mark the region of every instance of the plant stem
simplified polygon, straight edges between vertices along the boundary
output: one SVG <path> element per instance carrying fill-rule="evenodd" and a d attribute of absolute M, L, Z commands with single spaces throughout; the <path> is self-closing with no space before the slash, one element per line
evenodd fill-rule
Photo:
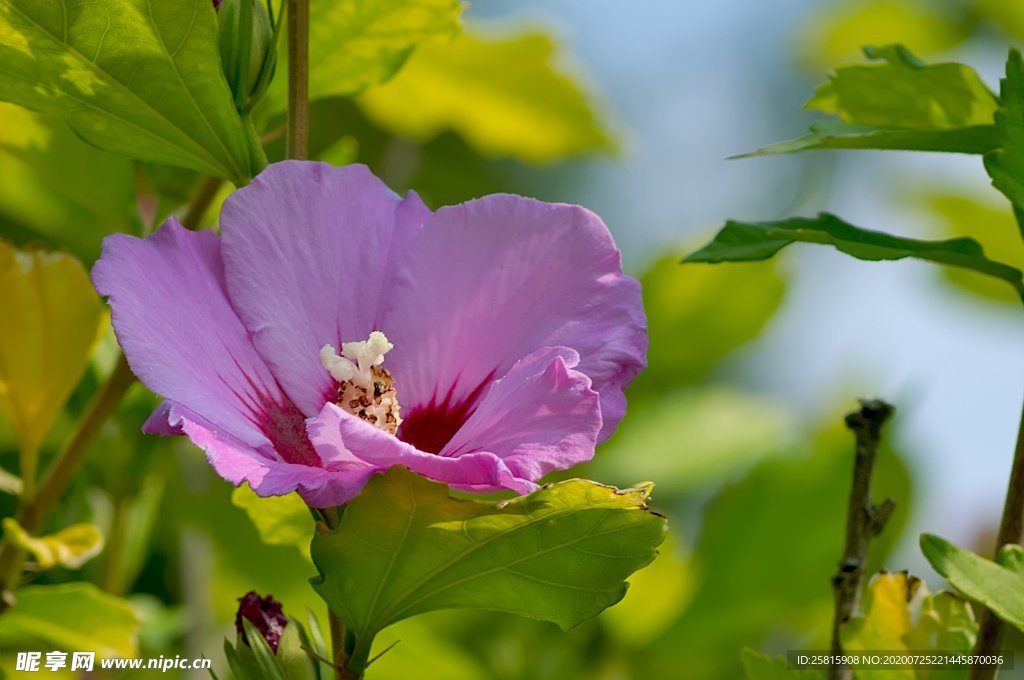
<path fill-rule="evenodd" d="M 882 531 L 895 505 L 891 499 L 878 506 L 871 502 L 871 477 L 879 446 L 882 427 L 892 414 L 894 408 L 881 400 L 862 400 L 860 410 L 846 415 L 846 426 L 855 434 L 856 442 L 852 487 L 849 498 L 844 551 L 837 574 L 832 579 L 835 598 L 835 614 L 832 630 L 831 651 L 833 655 L 842 655 L 840 629 L 857 610 L 867 569 L 870 540 Z M 851 680 L 853 671 L 846 665 L 833 664 L 829 670 L 829 680 Z"/>
<path fill-rule="evenodd" d="M 309 123 L 308 110 L 308 64 L 309 0 L 287 0 L 288 60 L 288 102 L 287 125 L 287 157 L 294 159 L 307 159 Z"/>
<path fill-rule="evenodd" d="M 73 475 L 89 450 L 89 446 L 107 419 L 113 414 L 125 393 L 135 380 L 122 353 L 111 374 L 78 423 L 76 429 L 64 447 L 50 466 L 36 493 L 30 501 L 19 508 L 17 521 L 29 534 L 37 531 L 42 521 L 63 494 Z M 21 565 L 24 558 L 23 552 L 11 543 L 5 541 L 0 549 L 0 593 L 5 594 L 13 590 L 20 578 Z M 6 607 L 6 598 L 0 603 L 0 612 Z"/>
<path fill-rule="evenodd" d="M 220 178 L 211 176 L 203 180 L 181 220 L 181 224 L 187 229 L 192 230 L 196 229 L 218 193 L 223 182 Z"/>
<path fill-rule="evenodd" d="M 996 543 L 996 555 L 1004 544 L 1021 544 L 1024 540 L 1024 409 L 1022 409 L 1015 450 L 1007 493 Z M 986 609 L 982 615 L 975 647 L 975 655 L 991 655 L 998 650 L 1003 624 L 991 611 Z M 993 665 L 976 665 L 971 668 L 969 680 L 990 680 L 996 676 L 997 668 Z"/>

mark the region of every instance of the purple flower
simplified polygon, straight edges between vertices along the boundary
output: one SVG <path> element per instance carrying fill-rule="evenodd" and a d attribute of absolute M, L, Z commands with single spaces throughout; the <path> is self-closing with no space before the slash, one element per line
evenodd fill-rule
<path fill-rule="evenodd" d="M 227 200 L 221 214 L 221 234 L 186 231 L 173 218 L 146 240 L 123 235 L 108 236 L 92 276 L 99 292 L 110 299 L 114 329 L 132 368 L 146 386 L 166 399 L 143 427 L 148 433 L 188 435 L 222 476 L 236 485 L 247 481 L 260 496 L 284 494 L 296 489 L 315 508 L 350 501 L 373 474 L 397 464 L 461 490 L 530 492 L 543 475 L 591 459 L 596 444 L 611 433 L 625 412 L 624 389 L 643 366 L 647 340 L 639 284 L 621 273 L 620 254 L 600 218 L 580 207 L 496 194 L 432 213 L 414 193 L 399 198 L 362 165 L 337 168 L 321 163 L 289 161 L 273 165 Z"/>
<path fill-rule="evenodd" d="M 273 599 L 272 594 L 263 599 L 255 591 L 251 591 L 238 600 L 239 604 L 235 619 L 235 625 L 237 633 L 245 643 L 249 645 L 242 622 L 243 618 L 248 619 L 255 629 L 263 636 L 271 650 L 276 653 L 284 629 L 288 622 L 283 612 L 282 605 Z"/>

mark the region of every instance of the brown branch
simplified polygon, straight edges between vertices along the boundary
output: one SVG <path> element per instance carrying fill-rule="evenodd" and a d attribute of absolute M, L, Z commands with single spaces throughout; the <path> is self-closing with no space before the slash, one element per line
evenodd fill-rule
<path fill-rule="evenodd" d="M 308 64 L 309 0 L 287 0 L 288 101 L 286 146 L 288 159 L 308 159 L 309 118 L 308 87 Z"/>
<path fill-rule="evenodd" d="M 1021 544 L 1024 540 L 1024 411 L 1022 413 L 1008 488 L 996 544 L 996 555 L 1004 544 Z M 974 653 L 978 655 L 991 655 L 998 650 L 1003 624 L 990 610 L 985 609 L 982 615 Z M 997 671 L 996 665 L 976 665 L 971 668 L 969 680 L 993 680 Z"/>
<path fill-rule="evenodd" d="M 894 508 L 894 502 L 890 499 L 877 506 L 871 500 L 871 478 L 880 442 L 882 427 L 893 413 L 893 407 L 881 400 L 861 400 L 861 409 L 847 415 L 845 421 L 847 427 L 854 433 L 856 441 L 852 486 L 849 498 L 844 551 L 838 571 L 832 580 L 835 599 L 835 614 L 832 630 L 831 652 L 834 656 L 842 654 L 840 629 L 858 609 L 868 562 L 870 541 L 882 531 Z M 829 671 L 829 680 L 851 680 L 853 671 L 846 665 L 832 664 Z"/>

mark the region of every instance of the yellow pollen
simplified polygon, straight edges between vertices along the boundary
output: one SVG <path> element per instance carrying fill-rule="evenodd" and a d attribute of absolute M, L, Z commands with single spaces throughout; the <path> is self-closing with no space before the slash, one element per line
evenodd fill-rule
<path fill-rule="evenodd" d="M 320 351 L 321 363 L 338 383 L 335 403 L 344 410 L 393 435 L 401 424 L 400 411 L 392 378 L 389 372 L 381 366 L 385 354 L 394 347 L 382 332 L 374 330 L 366 341 L 343 343 L 341 355 L 337 354 L 334 346 L 326 345 Z"/>

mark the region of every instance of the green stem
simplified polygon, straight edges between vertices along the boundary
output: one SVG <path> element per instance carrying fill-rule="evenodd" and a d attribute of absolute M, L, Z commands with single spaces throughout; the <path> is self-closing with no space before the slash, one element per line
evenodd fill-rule
<path fill-rule="evenodd" d="M 21 506 L 18 512 L 17 521 L 27 532 L 33 533 L 38 530 L 43 520 L 63 494 L 89 449 L 90 445 L 102 426 L 114 412 L 124 395 L 135 380 L 123 355 L 120 355 L 111 374 L 78 423 L 75 431 L 49 468 L 37 492 L 28 503 Z M 6 607 L 7 593 L 13 591 L 19 581 L 24 555 L 22 549 L 5 540 L 0 546 L 0 592 L 5 596 L 0 604 L 0 612 Z"/>
<path fill-rule="evenodd" d="M 1024 540 L 1024 410 L 1023 408 L 1017 436 L 1016 447 L 1002 516 L 996 544 L 996 555 L 1004 544 L 1021 544 Z M 975 655 L 991 655 L 998 650 L 1003 624 L 990 610 L 985 610 L 982 615 L 975 647 Z M 997 671 L 996 667 L 991 665 L 979 665 L 972 667 L 969 680 L 993 680 Z"/>
<path fill-rule="evenodd" d="M 287 157 L 294 159 L 308 159 L 308 149 L 309 116 L 308 111 L 308 66 L 309 0 L 287 0 L 288 76 L 287 151 Z"/>
<path fill-rule="evenodd" d="M 187 229 L 194 230 L 200 226 L 202 220 L 223 184 L 223 180 L 218 177 L 210 176 L 203 180 L 189 204 L 181 220 L 181 224 Z"/>

